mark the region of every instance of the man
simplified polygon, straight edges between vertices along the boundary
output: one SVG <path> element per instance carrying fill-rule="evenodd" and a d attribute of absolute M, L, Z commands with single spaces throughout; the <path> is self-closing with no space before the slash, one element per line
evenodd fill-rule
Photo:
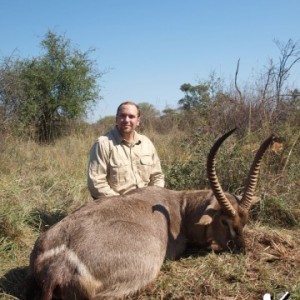
<path fill-rule="evenodd" d="M 164 186 L 164 176 L 161 169 L 160 161 L 155 148 L 149 138 L 136 132 L 136 128 L 140 125 L 140 110 L 137 104 L 128 101 L 123 103 L 118 107 L 116 117 L 116 126 L 104 136 L 100 136 L 91 149 L 88 167 L 88 188 L 93 198 L 97 199 L 102 196 L 108 196 L 124 194 L 136 188 L 141 188 L 149 185 Z"/>

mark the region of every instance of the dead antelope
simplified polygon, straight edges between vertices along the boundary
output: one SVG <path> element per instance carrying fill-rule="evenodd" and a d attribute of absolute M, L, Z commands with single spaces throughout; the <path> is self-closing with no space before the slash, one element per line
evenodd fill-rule
<path fill-rule="evenodd" d="M 248 176 L 245 191 L 241 199 L 229 193 L 224 193 L 218 181 L 215 169 L 215 156 L 220 146 L 227 137 L 232 134 L 233 130 L 218 139 L 211 149 L 207 161 L 207 172 L 211 190 L 176 191 L 155 187 L 141 189 L 123 196 L 110 197 L 93 202 L 86 205 L 65 218 L 42 234 L 35 243 L 30 259 L 30 273 L 28 282 L 27 299 L 34 299 L 33 292 L 35 288 L 40 290 L 40 299 L 44 300 L 57 299 L 117 299 L 133 293 L 143 288 L 156 278 L 165 258 L 174 259 L 182 255 L 186 248 L 187 242 L 194 243 L 201 247 L 219 251 L 225 250 L 235 252 L 245 251 L 245 245 L 243 235 L 243 228 L 247 221 L 250 207 L 253 203 L 255 186 L 262 157 L 267 148 L 272 142 L 275 137 L 271 136 L 263 142 L 255 157 Z"/>

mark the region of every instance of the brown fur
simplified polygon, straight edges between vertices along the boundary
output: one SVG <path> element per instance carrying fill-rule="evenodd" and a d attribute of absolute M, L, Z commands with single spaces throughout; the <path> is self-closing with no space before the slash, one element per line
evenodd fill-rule
<path fill-rule="evenodd" d="M 32 276 L 44 292 L 42 299 L 52 299 L 51 288 L 60 299 L 92 299 L 97 296 L 118 298 L 137 291 L 155 279 L 165 258 L 172 259 L 178 258 L 184 252 L 188 241 L 215 250 L 227 250 L 238 251 L 243 249 L 244 245 L 239 226 L 239 213 L 234 221 L 221 214 L 217 203 L 209 190 L 195 191 L 174 191 L 157 187 L 148 187 L 126 196 L 109 197 L 104 201 L 100 200 L 88 204 L 64 219 L 42 234 L 36 243 L 32 253 L 30 265 Z M 74 252 L 81 263 L 85 265 L 95 282 L 79 271 L 75 261 L 69 258 L 68 250 Z M 211 224 L 203 225 L 199 223 L 204 213 L 211 213 L 214 220 Z M 233 229 L 237 236 L 232 238 L 229 228 Z M 233 242 L 232 249 L 228 248 L 228 242 L 231 238 Z M 208 205 L 212 205 L 211 212 L 204 212 Z M 49 257 L 42 257 L 53 248 L 58 251 L 49 252 Z M 236 199 L 228 195 L 237 207 Z M 221 221 L 228 220 L 228 225 L 224 225 Z M 51 294 L 51 298 L 46 296 Z M 234 243 L 238 246 L 236 249 Z"/>

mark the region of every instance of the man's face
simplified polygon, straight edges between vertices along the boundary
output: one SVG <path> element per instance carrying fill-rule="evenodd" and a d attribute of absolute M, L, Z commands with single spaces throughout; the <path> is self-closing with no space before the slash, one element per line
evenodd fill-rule
<path fill-rule="evenodd" d="M 140 117 L 138 117 L 138 111 L 136 107 L 134 105 L 126 104 L 127 105 L 122 105 L 116 117 L 116 124 L 122 136 L 127 135 L 129 135 L 134 132 L 134 131 L 139 124 L 140 122 Z"/>

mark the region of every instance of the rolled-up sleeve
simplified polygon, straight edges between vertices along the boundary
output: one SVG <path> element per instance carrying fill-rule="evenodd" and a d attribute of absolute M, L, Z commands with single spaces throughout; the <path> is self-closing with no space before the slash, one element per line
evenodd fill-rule
<path fill-rule="evenodd" d="M 88 167 L 88 188 L 93 198 L 96 199 L 103 196 L 109 196 L 118 195 L 118 193 L 113 190 L 110 186 L 107 179 L 108 174 L 109 170 L 108 171 L 109 155 L 109 144 L 99 139 L 92 147 L 90 151 L 90 157 Z"/>

